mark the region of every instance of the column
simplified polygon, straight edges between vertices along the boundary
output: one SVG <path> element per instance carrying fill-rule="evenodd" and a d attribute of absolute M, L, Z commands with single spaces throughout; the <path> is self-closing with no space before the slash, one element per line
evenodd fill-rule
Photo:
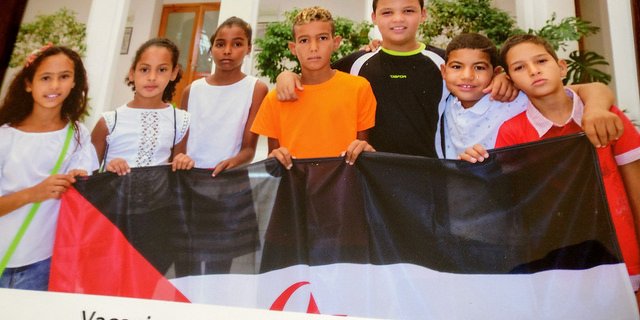
<path fill-rule="evenodd" d="M 607 4 L 609 17 L 611 46 L 612 55 L 609 60 L 613 70 L 613 81 L 615 84 L 615 92 L 617 99 L 617 103 L 621 109 L 626 109 L 630 114 L 633 119 L 640 120 L 640 99 L 639 86 L 637 72 L 638 65 L 634 53 L 635 49 L 634 44 L 637 39 L 634 39 L 630 1 L 608 0 Z"/>
<path fill-rule="evenodd" d="M 228 0 L 226 1 L 221 1 L 219 19 L 219 23 L 221 23 L 231 16 L 236 16 L 246 21 L 251 25 L 253 32 L 253 40 L 255 44 L 255 31 L 257 27 L 258 16 L 260 0 Z M 245 74 L 250 74 L 253 68 L 254 54 L 253 49 L 249 56 L 244 59 L 242 70 Z"/>
<path fill-rule="evenodd" d="M 122 42 L 124 28 L 127 18 L 130 0 L 93 0 L 90 11 L 87 26 L 87 52 L 85 61 L 90 87 L 89 94 L 90 116 L 85 120 L 85 124 L 91 131 L 102 112 L 111 105 L 114 83 L 123 76 L 118 73 L 116 67 Z"/>
<path fill-rule="evenodd" d="M 516 0 L 515 6 L 516 8 L 516 20 L 519 27 L 526 31 L 530 29 L 538 30 L 544 26 L 546 21 L 555 13 L 557 22 L 561 21 L 563 18 L 575 16 L 575 5 L 574 0 L 541 0 L 537 1 L 523 0 Z M 569 42 L 565 48 L 566 51 L 559 51 L 557 53 L 560 58 L 564 58 L 568 57 L 569 53 L 578 49 L 578 42 Z"/>

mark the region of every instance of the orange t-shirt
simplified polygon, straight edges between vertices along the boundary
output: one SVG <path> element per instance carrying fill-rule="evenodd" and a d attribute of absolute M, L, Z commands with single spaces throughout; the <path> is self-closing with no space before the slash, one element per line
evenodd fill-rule
<path fill-rule="evenodd" d="M 298 100 L 289 102 L 282 102 L 277 99 L 275 90 L 270 91 L 263 101 L 251 128 L 252 132 L 279 140 L 280 147 L 286 147 L 293 157 L 302 158 L 337 157 L 357 136 L 357 132 L 369 129 L 374 126 L 375 120 L 376 100 L 370 85 L 366 79 L 342 72 L 336 71 L 335 75 L 326 82 L 316 85 L 305 85 L 303 91 L 298 92 Z"/>

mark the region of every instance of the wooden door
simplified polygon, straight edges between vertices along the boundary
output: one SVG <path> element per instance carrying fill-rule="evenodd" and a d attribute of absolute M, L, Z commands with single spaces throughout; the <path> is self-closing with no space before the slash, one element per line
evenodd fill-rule
<path fill-rule="evenodd" d="M 209 38 L 215 30 L 218 24 L 220 3 L 195 3 L 193 4 L 183 4 L 167 5 L 163 6 L 162 16 L 158 36 L 168 38 L 175 42 L 180 51 L 179 64 L 183 71 L 183 75 L 182 80 L 178 83 L 173 101 L 176 105 L 180 105 L 182 90 L 193 81 L 208 75 L 211 71 L 212 63 L 209 53 L 210 46 Z"/>

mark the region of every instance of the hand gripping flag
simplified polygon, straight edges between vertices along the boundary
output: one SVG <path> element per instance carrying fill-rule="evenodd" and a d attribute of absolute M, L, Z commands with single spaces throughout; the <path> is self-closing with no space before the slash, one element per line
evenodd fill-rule
<path fill-rule="evenodd" d="M 584 136 L 574 136 L 492 151 L 490 159 L 481 164 L 379 153 L 364 153 L 352 167 L 339 158 L 296 160 L 291 170 L 284 170 L 273 158 L 226 172 L 212 179 L 206 170 L 171 172 L 169 167 L 140 168 L 123 177 L 101 173 L 79 182 L 62 200 L 49 289 L 57 291 L 109 295 L 374 318 L 491 319 L 636 319 L 637 311 L 627 272 L 621 257 L 600 180 L 593 149 Z"/>

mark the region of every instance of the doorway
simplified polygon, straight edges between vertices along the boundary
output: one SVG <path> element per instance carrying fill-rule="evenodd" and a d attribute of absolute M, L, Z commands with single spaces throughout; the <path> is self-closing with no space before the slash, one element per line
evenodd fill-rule
<path fill-rule="evenodd" d="M 163 6 L 162 16 L 158 36 L 171 39 L 178 47 L 180 51 L 179 64 L 183 71 L 182 79 L 178 84 L 176 88 L 176 93 L 173 101 L 176 105 L 180 105 L 181 97 L 183 89 L 193 81 L 211 74 L 212 62 L 209 52 L 210 44 L 209 39 L 211 35 L 215 30 L 218 24 L 220 3 L 195 3 L 193 4 L 181 4 L 167 5 Z"/>

